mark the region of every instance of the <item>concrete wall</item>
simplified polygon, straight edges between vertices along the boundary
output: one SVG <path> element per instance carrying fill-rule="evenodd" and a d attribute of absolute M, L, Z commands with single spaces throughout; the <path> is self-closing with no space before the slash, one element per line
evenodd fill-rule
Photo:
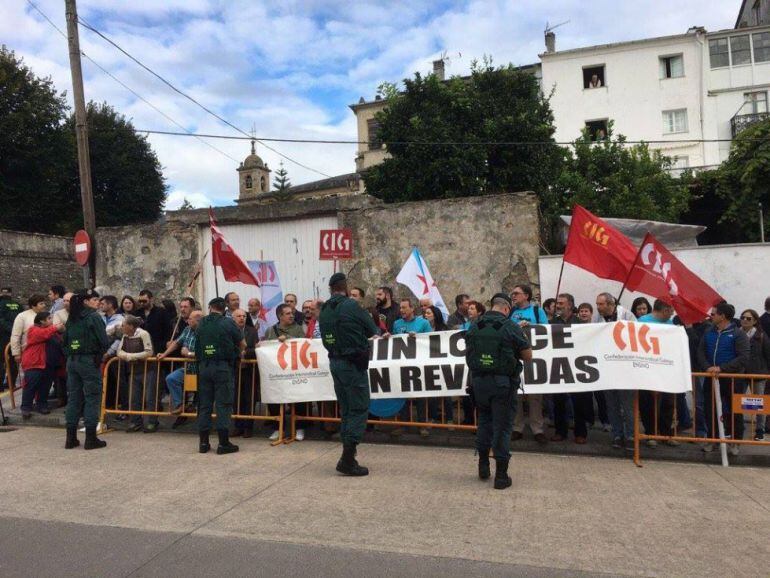
<path fill-rule="evenodd" d="M 537 262 L 539 252 L 537 202 L 535 195 L 527 193 L 511 193 L 491 196 L 393 204 L 340 213 L 340 226 L 353 229 L 354 259 L 343 263 L 342 269 L 351 279 L 350 285 L 359 285 L 367 291 L 367 297 L 380 285 L 391 285 L 399 296 L 412 296 L 407 288 L 396 284 L 395 278 L 408 257 L 413 245 L 418 246 L 445 301 L 452 309 L 454 296 L 459 293 L 468 293 L 475 299 L 485 301 L 500 290 L 510 291 L 516 283 L 529 283 L 537 287 L 539 281 Z"/>
<path fill-rule="evenodd" d="M 34 293 L 46 294 L 50 285 L 61 284 L 68 288 L 80 288 L 83 284 L 82 270 L 74 261 L 74 246 L 71 238 L 58 236 L 0 230 L 0 285 L 12 287 L 14 296 L 25 304 L 27 298 Z"/>
<path fill-rule="evenodd" d="M 113 294 L 120 298 L 124 293 L 136 296 L 141 289 L 148 288 L 158 297 L 181 298 L 199 259 L 198 246 L 198 226 L 177 222 L 103 228 L 97 230 L 97 264 L 96 271 L 97 287 L 106 294 Z M 194 295 L 200 300 L 200 282 Z"/>

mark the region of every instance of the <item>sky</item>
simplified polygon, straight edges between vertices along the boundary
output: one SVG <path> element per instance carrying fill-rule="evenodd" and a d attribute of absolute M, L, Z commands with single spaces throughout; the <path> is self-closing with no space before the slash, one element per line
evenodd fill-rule
<path fill-rule="evenodd" d="M 258 137 L 356 140 L 355 116 L 348 107 L 362 96 L 371 101 L 382 82 L 399 82 L 417 72 L 430 73 L 433 60 L 447 54 L 447 75 L 466 75 L 473 60 L 490 55 L 495 63 L 522 65 L 538 62 L 538 54 L 544 51 L 543 32 L 547 23 L 557 25 L 557 50 L 687 32 L 690 26 L 702 26 L 711 31 L 733 27 L 741 0 L 493 0 L 445 1 L 234 0 L 78 0 L 78 15 L 170 82 L 237 127 Z M 249 141 L 209 140 L 221 153 L 192 137 L 148 135 L 159 158 L 169 186 L 168 209 L 177 208 L 186 197 L 196 207 L 230 205 L 238 196 L 237 165 L 249 152 Z M 0 42 L 16 52 L 37 75 L 50 78 L 72 103 L 67 41 L 24 0 L 0 0 Z M 171 90 L 90 31 L 80 27 L 81 51 L 189 131 L 233 136 L 240 134 Z M 275 172 L 282 160 L 293 185 L 355 171 L 355 145 L 269 143 L 274 149 L 317 172 L 298 166 L 257 143 L 257 152 Z M 131 120 L 137 129 L 180 131 L 178 127 L 84 59 L 85 99 L 108 103 Z M 61 30 L 66 31 L 64 0 L 33 0 Z"/>

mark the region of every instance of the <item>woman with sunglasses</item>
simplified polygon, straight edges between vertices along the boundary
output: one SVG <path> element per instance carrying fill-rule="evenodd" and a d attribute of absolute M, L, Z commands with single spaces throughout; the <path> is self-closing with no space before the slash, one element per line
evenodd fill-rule
<path fill-rule="evenodd" d="M 759 315 L 754 309 L 746 309 L 740 316 L 741 329 L 746 333 L 749 338 L 751 348 L 749 365 L 746 369 L 748 374 L 767 374 L 770 367 L 770 340 L 759 325 Z M 763 441 L 766 424 L 766 416 L 762 414 L 756 415 L 755 441 Z M 766 387 L 766 381 L 753 381 L 752 392 L 755 396 L 764 394 Z"/>

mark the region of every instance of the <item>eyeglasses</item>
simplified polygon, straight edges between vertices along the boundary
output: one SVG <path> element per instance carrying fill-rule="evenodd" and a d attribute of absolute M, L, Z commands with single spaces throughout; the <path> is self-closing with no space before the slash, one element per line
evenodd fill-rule
<path fill-rule="evenodd" d="M 755 319 L 751 316 L 743 316 L 739 319 L 743 320 L 748 321 L 755 321 Z"/>
<path fill-rule="evenodd" d="M 148 301 L 147 299 L 141 299 L 137 300 L 137 303 L 141 304 L 145 304 L 149 302 Z"/>
<path fill-rule="evenodd" d="M 513 290 L 512 295 L 522 295 L 525 294 L 521 291 L 514 291 Z"/>

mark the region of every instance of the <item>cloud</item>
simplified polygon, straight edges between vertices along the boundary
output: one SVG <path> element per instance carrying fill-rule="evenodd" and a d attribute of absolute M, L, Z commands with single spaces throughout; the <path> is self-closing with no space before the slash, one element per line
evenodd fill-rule
<path fill-rule="evenodd" d="M 192 204 L 194 208 L 204 208 L 213 205 L 213 201 L 206 194 L 199 192 L 191 192 L 180 189 L 176 189 L 169 194 L 166 204 L 166 209 L 171 210 L 178 209 L 186 199 Z"/>
<path fill-rule="evenodd" d="M 491 55 L 496 63 L 528 64 L 539 61 L 545 25 L 570 21 L 556 30 L 559 49 L 682 33 L 695 24 L 714 30 L 733 26 L 738 2 L 694 0 L 630 2 L 611 0 L 555 0 L 546 3 L 535 0 L 419 0 L 386 2 L 364 0 L 353 4 L 342 0 L 132 0 L 80 0 L 80 17 L 91 23 L 154 70 L 241 129 L 269 137 L 345 140 L 357 139 L 355 118 L 346 106 L 362 96 L 370 100 L 382 81 L 396 81 L 431 69 L 431 62 L 445 50 L 450 57 L 447 74 L 468 74 L 472 60 Z M 223 154 L 192 138 L 152 135 L 148 138 L 157 152 L 170 187 L 169 208 L 180 203 L 185 195 L 192 203 L 231 202 L 238 196 L 236 167 L 249 152 L 249 141 L 210 140 Z M 239 134 L 173 91 L 88 30 L 81 28 L 81 49 L 185 128 L 203 133 Z M 71 102 L 71 84 L 66 40 L 23 1 L 4 2 L 0 36 L 39 76 L 50 76 L 60 91 L 66 90 Z M 180 130 L 84 59 L 86 99 L 107 102 L 129 117 L 138 129 Z M 270 143 L 272 147 L 304 164 L 330 176 L 354 171 L 355 145 Z M 59 0 L 34 0 L 62 30 L 66 30 L 63 3 Z M 293 184 L 323 178 L 319 174 L 283 160 Z M 283 158 L 258 144 L 258 153 L 274 169 Z"/>

